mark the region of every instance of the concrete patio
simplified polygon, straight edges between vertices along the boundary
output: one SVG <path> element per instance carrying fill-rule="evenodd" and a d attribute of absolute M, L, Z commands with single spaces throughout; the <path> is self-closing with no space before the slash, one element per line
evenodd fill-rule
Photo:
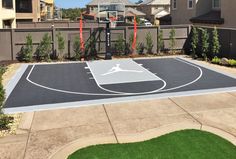
<path fill-rule="evenodd" d="M 184 129 L 198 129 L 208 131 L 216 134 L 230 141 L 236 145 L 236 92 L 230 92 L 226 93 L 220 93 L 183 97 L 163 99 L 158 99 L 142 101 L 142 100 L 133 102 L 112 104 L 101 105 L 86 107 L 45 111 L 37 112 L 24 113 L 16 135 L 5 137 L 0 139 L 0 159 L 45 159 L 49 158 L 56 159 L 65 159 L 71 153 L 80 148 L 94 144 L 135 142 L 150 139 L 174 131 Z M 217 66 L 213 67 L 230 73 L 236 75 L 236 70 Z"/>

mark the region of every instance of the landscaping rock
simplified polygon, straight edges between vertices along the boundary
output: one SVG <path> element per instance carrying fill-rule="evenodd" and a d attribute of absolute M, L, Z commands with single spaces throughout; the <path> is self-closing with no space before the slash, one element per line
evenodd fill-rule
<path fill-rule="evenodd" d="M 223 58 L 220 60 L 220 64 L 225 65 L 229 65 L 229 60 L 227 58 Z"/>

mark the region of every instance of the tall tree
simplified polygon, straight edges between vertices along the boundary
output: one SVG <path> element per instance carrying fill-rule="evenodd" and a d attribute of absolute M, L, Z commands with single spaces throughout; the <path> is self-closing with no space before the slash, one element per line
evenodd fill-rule
<path fill-rule="evenodd" d="M 77 20 L 78 17 L 80 17 L 82 10 L 81 8 L 69 8 L 67 9 L 62 9 L 62 18 L 64 18 L 65 20 L 65 18 L 69 19 L 73 21 Z"/>

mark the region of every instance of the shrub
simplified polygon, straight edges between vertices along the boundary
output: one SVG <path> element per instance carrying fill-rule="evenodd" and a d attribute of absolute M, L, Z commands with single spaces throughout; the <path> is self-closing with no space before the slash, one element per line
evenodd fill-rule
<path fill-rule="evenodd" d="M 146 35 L 145 39 L 146 41 L 146 46 L 145 46 L 147 50 L 147 53 L 154 53 L 152 52 L 153 46 L 153 41 L 152 36 L 150 32 L 149 31 Z"/>
<path fill-rule="evenodd" d="M 96 57 L 97 55 L 96 45 L 96 41 L 95 36 L 91 36 L 91 38 L 89 42 L 90 47 L 90 51 L 89 55 L 92 57 Z"/>
<path fill-rule="evenodd" d="M 74 40 L 73 47 L 73 48 L 75 54 L 74 59 L 76 60 L 80 60 L 82 56 L 82 51 L 80 43 L 80 37 L 78 36 L 76 36 Z"/>
<path fill-rule="evenodd" d="M 132 53 L 133 49 L 132 51 L 132 46 L 134 39 L 134 32 L 131 32 L 129 36 L 128 43 L 128 52 L 131 53 Z M 138 35 L 136 38 L 136 45 L 138 40 Z"/>
<path fill-rule="evenodd" d="M 13 122 L 14 118 L 6 115 L 4 114 L 3 113 L 2 108 L 5 98 L 5 91 L 2 84 L 2 76 L 6 69 L 2 67 L 0 67 L 0 130 L 8 129 L 9 127 L 8 125 Z"/>
<path fill-rule="evenodd" d="M 199 41 L 198 40 L 198 29 L 195 27 L 194 26 L 192 30 L 191 45 L 191 54 L 192 58 L 197 58 L 196 52 L 198 45 Z"/>
<path fill-rule="evenodd" d="M 138 43 L 136 48 L 137 52 L 139 55 L 143 55 L 144 53 L 144 51 L 145 47 L 143 43 Z"/>
<path fill-rule="evenodd" d="M 4 130 L 9 129 L 9 124 L 13 123 L 14 119 L 13 117 L 3 114 L 0 114 L 0 130 Z"/>
<path fill-rule="evenodd" d="M 212 32 L 212 48 L 211 52 L 213 53 L 213 56 L 217 56 L 217 54 L 219 54 L 221 46 L 219 41 L 219 37 L 218 32 L 216 26 Z"/>
<path fill-rule="evenodd" d="M 123 52 L 124 54 L 125 47 L 123 35 L 119 35 L 118 38 L 118 39 L 115 44 L 116 55 L 120 56 Z"/>
<path fill-rule="evenodd" d="M 50 54 L 52 50 L 51 43 L 51 35 L 50 37 L 48 33 L 47 33 L 45 34 L 44 35 L 37 49 L 37 60 L 42 61 L 42 60 L 45 61 L 49 61 L 50 59 Z"/>
<path fill-rule="evenodd" d="M 158 49 L 158 53 L 160 53 L 160 51 L 164 50 L 164 45 L 163 34 L 163 30 L 160 30 L 159 34 L 158 35 L 158 44 L 157 42 Z"/>
<path fill-rule="evenodd" d="M 60 31 L 56 36 L 57 36 L 58 48 L 59 52 L 58 53 L 58 58 L 61 59 L 62 59 L 64 50 L 65 48 L 65 41 Z"/>
<path fill-rule="evenodd" d="M 212 60 L 211 62 L 214 64 L 219 64 L 221 60 L 221 59 L 215 56 Z"/>
<path fill-rule="evenodd" d="M 19 60 L 22 61 L 27 62 L 31 62 L 33 58 L 33 46 L 32 37 L 29 33 L 26 37 L 26 45 L 22 47 L 19 57 Z"/>
<path fill-rule="evenodd" d="M 173 53 L 174 53 L 175 45 L 176 45 L 175 32 L 174 28 L 172 28 L 169 34 L 169 40 L 170 38 L 169 46 L 170 44 L 170 49 L 172 52 Z"/>
<path fill-rule="evenodd" d="M 202 39 L 201 47 L 202 57 L 205 58 L 203 59 L 207 61 L 207 56 L 209 49 L 209 34 L 206 29 L 201 29 L 201 41 Z"/>
<path fill-rule="evenodd" d="M 5 68 L 1 67 L 0 68 L 0 115 L 2 113 L 2 109 L 3 103 L 5 99 L 5 92 L 4 88 L 2 84 L 2 76 L 5 71 Z"/>
<path fill-rule="evenodd" d="M 229 65 L 235 67 L 236 67 L 236 60 L 231 59 L 229 60 L 228 61 Z"/>

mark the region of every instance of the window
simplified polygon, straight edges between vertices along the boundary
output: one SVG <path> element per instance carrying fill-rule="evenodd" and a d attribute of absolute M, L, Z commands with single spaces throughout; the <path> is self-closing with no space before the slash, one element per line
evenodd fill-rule
<path fill-rule="evenodd" d="M 2 0 L 2 6 L 3 8 L 12 9 L 13 7 L 13 0 Z"/>
<path fill-rule="evenodd" d="M 12 20 L 3 20 L 3 28 L 8 29 L 6 28 L 11 28 L 12 24 Z"/>
<path fill-rule="evenodd" d="M 220 7 L 220 0 L 213 0 L 212 5 L 213 3 L 213 8 L 215 9 L 219 9 Z"/>
<path fill-rule="evenodd" d="M 16 0 L 16 12 L 19 13 L 32 13 L 32 0 Z"/>
<path fill-rule="evenodd" d="M 177 0 L 172 0 L 172 8 L 173 10 L 177 9 Z"/>
<path fill-rule="evenodd" d="M 193 0 L 188 0 L 188 9 L 193 9 Z"/>

